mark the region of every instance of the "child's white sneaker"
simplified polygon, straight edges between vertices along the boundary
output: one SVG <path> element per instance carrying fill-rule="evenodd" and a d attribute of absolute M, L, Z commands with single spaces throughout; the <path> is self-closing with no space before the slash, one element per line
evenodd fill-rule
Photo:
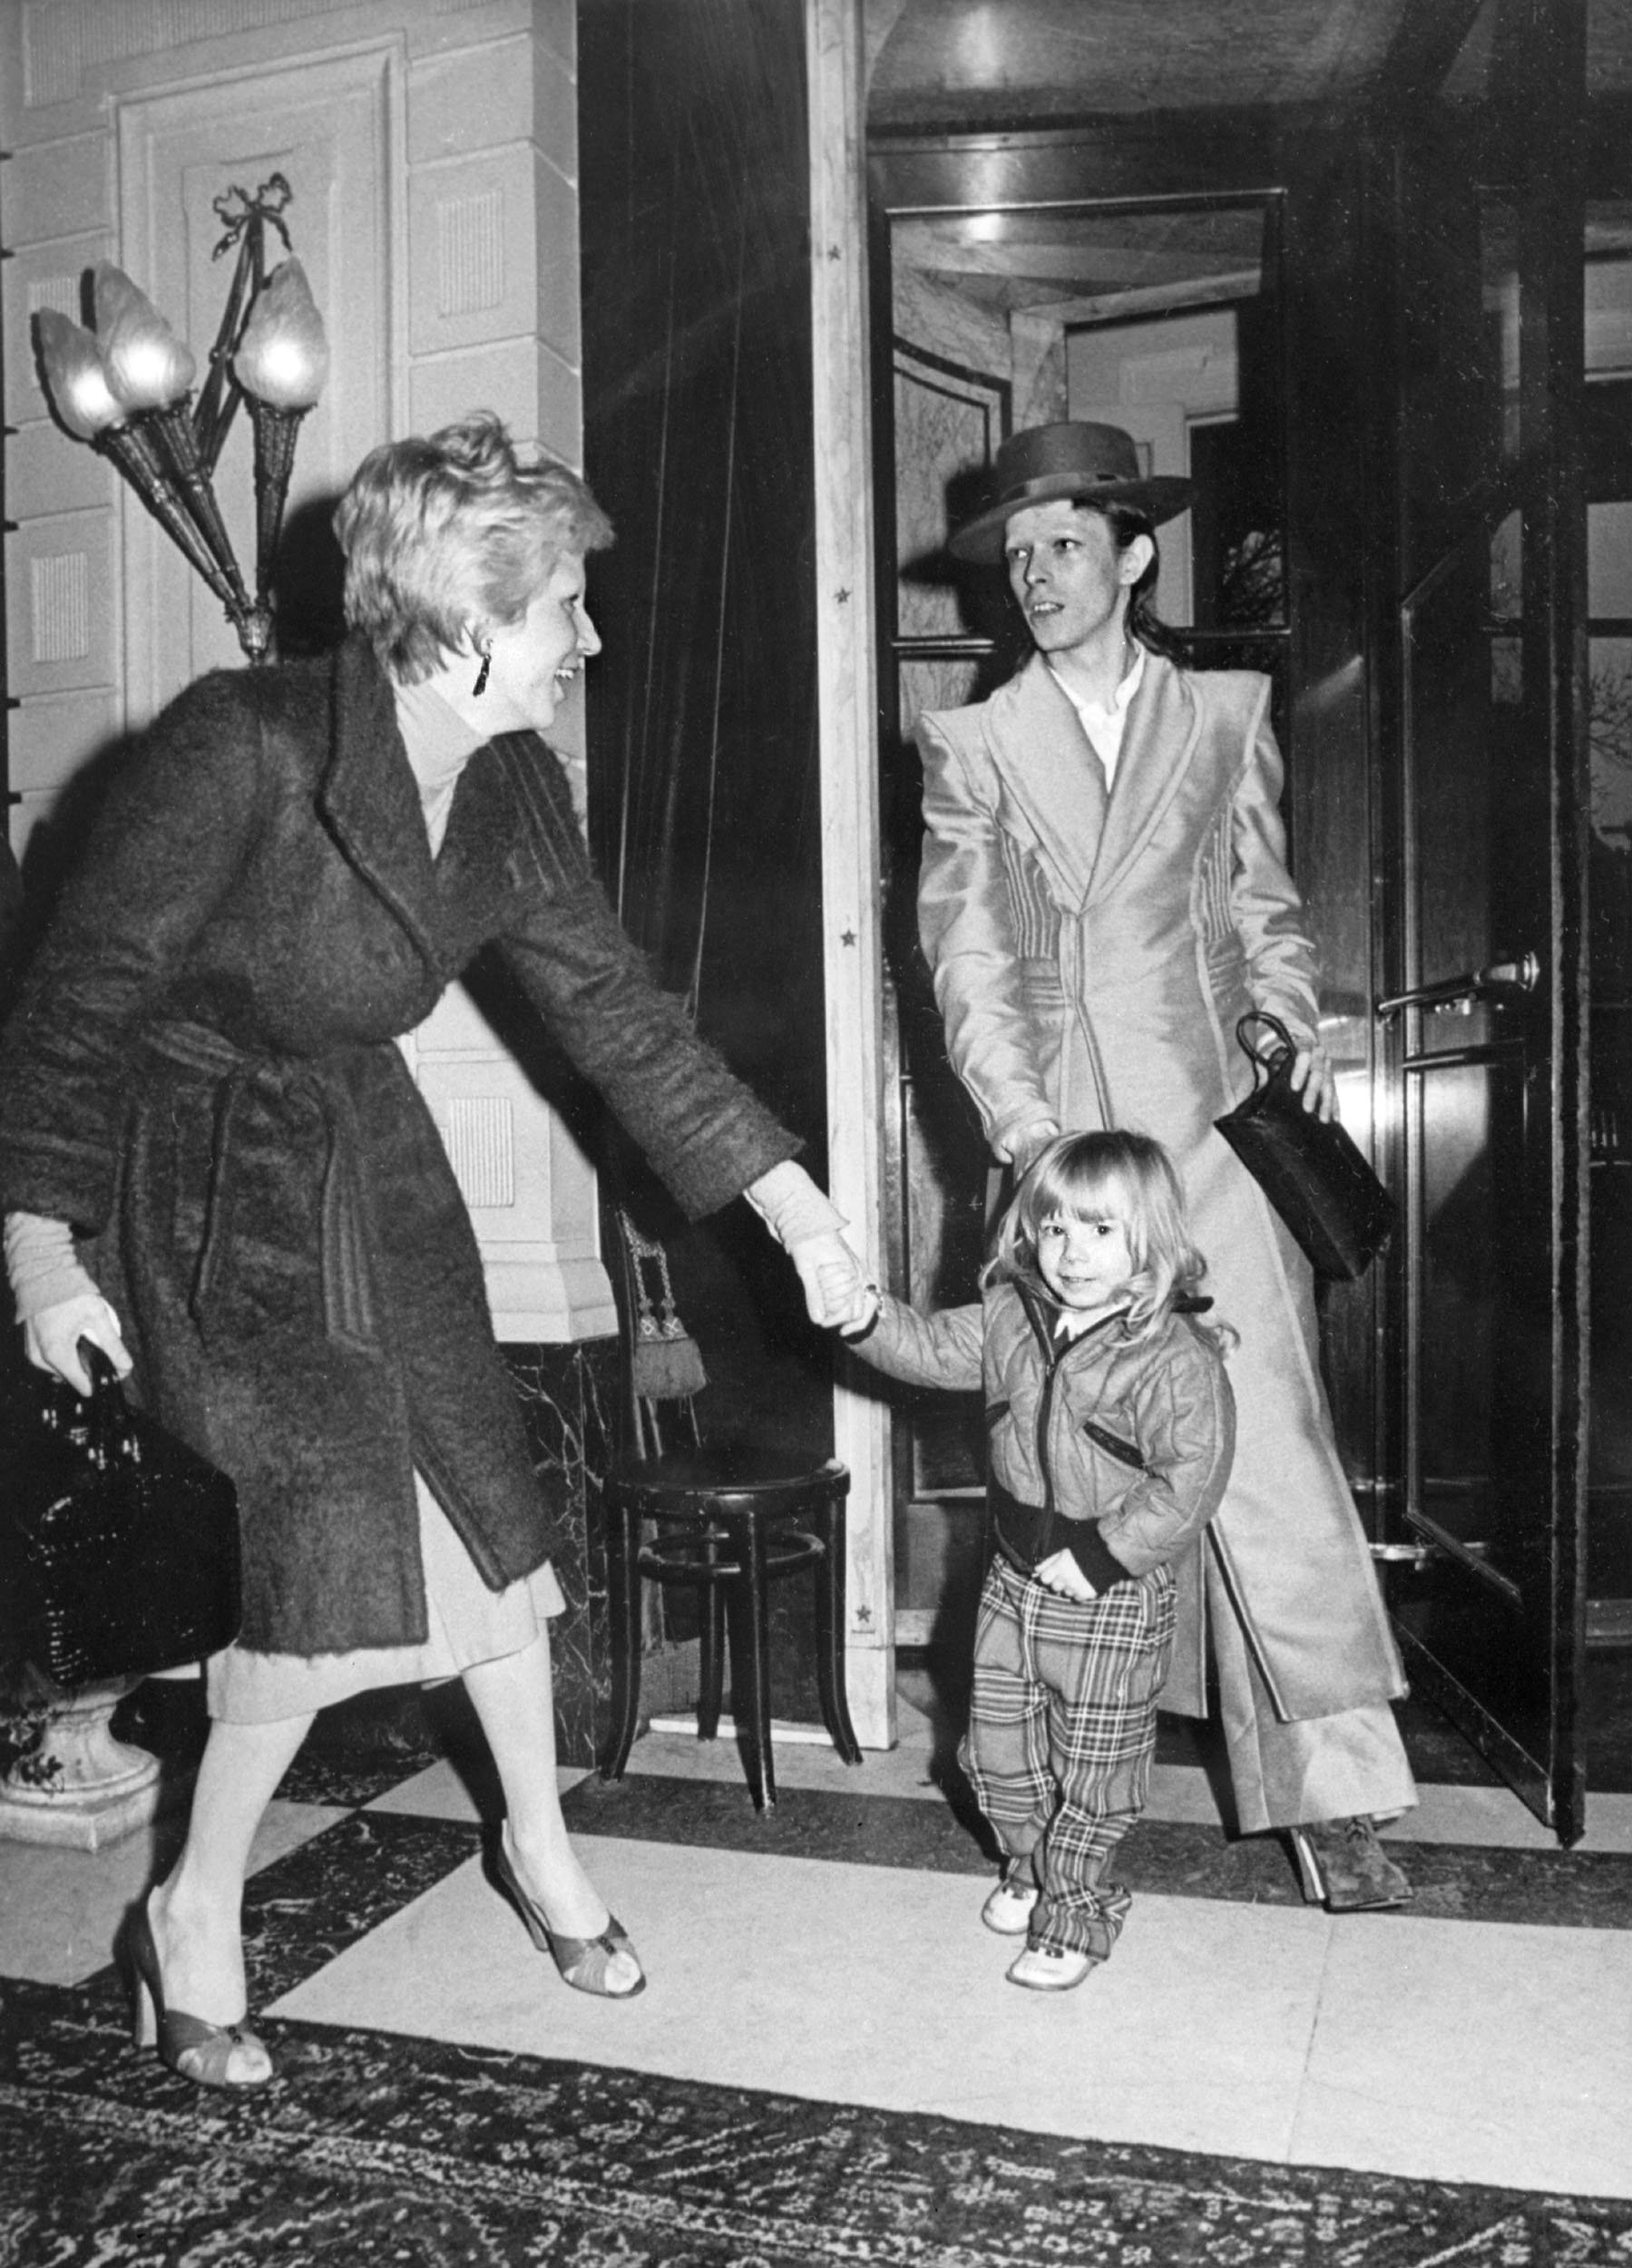
<path fill-rule="evenodd" d="M 1099 1958 L 1092 1953 L 1044 1944 L 1028 1945 L 1006 1971 L 1007 1980 L 1026 1989 L 1048 1992 L 1064 1991 L 1078 1986 L 1092 1969 L 1099 1965 Z"/>
<path fill-rule="evenodd" d="M 988 1929 L 1002 1936 L 1025 1935 L 1040 1892 L 1035 1883 L 1005 1877 L 990 1892 L 982 1908 L 981 1920 Z"/>

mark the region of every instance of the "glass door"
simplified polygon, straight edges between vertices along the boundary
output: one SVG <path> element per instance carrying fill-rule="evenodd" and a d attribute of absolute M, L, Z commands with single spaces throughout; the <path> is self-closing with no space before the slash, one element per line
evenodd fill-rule
<path fill-rule="evenodd" d="M 1554 182 L 1480 188 L 1482 150 L 1438 116 L 1402 152 L 1393 186 L 1399 318 L 1393 767 L 1383 933 L 1392 977 L 1377 1003 L 1404 1228 L 1398 1261 L 1396 1514 L 1385 1556 L 1407 1562 L 1391 1587 L 1412 1676 L 1566 1843 L 1583 1831 L 1585 1784 L 1577 1734 L 1585 1616 L 1584 1541 L 1588 1444 L 1586 913 L 1585 523 L 1580 478 L 1581 213 Z"/>

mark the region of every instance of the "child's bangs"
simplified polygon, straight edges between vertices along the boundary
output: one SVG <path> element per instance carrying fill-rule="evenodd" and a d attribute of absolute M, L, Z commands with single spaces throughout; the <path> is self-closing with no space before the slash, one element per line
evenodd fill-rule
<path fill-rule="evenodd" d="M 1119 1162 L 1099 1162 L 1087 1168 L 1062 1158 L 1040 1175 L 1027 1208 L 1034 1229 L 1048 1219 L 1056 1217 L 1088 1222 L 1109 1220 L 1129 1228 L 1136 1224 L 1140 1210 L 1132 1175 Z"/>

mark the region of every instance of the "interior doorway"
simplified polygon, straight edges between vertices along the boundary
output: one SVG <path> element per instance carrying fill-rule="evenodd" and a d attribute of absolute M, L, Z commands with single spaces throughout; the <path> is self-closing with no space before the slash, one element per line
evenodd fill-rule
<path fill-rule="evenodd" d="M 928 978 L 914 936 L 918 786 L 910 735 L 917 714 L 981 698 L 1012 673 L 1029 647 L 1001 575 L 960 567 L 946 552 L 947 533 L 967 503 L 971 481 L 1008 432 L 1064 417 L 1110 421 L 1132 432 L 1146 472 L 1197 476 L 1205 501 L 1163 531 L 1156 609 L 1166 623 L 1189 631 L 1197 659 L 1271 673 L 1284 736 L 1288 633 L 1279 333 L 1280 200 L 1264 195 L 1035 205 L 1005 210 L 893 215 L 888 230 L 894 572 L 886 601 L 890 672 L 885 798 L 893 887 L 888 923 L 894 1086 L 888 1101 L 894 1158 L 893 1232 L 898 1279 L 920 1305 L 974 1296 L 988 1198 L 985 1154 L 973 1114 L 947 1063 Z M 982 1547 L 980 1416 L 976 1407 L 926 1394 L 897 1405 L 896 1507 L 897 1638 L 904 1644 L 937 1642 L 971 1623 Z"/>
<path fill-rule="evenodd" d="M 1324 1296 L 1324 1358 L 1342 1453 L 1420 1684 L 1566 1842 L 1581 1831 L 1587 1648 L 1624 1646 L 1632 1631 L 1627 1338 L 1615 1264 L 1632 1237 L 1627 1126 L 1632 513 L 1623 424 L 1627 271 L 1615 159 L 1599 139 L 1587 199 L 1582 142 L 1481 101 L 1467 11 L 1412 55 L 1412 97 L 1312 137 L 1293 126 L 1099 121 L 1091 129 L 876 141 L 872 167 L 878 253 L 875 403 L 882 434 L 883 804 L 890 851 L 894 1280 L 916 1301 L 968 1297 L 980 1259 L 988 1165 L 973 1115 L 949 1069 L 914 924 L 919 784 L 910 728 L 919 711 L 981 698 L 1020 660 L 1001 577 L 959 578 L 943 549 L 969 482 L 1008 431 L 1064 416 L 1101 416 L 1132 430 L 1153 471 L 1200 475 L 1208 501 L 1164 543 L 1159 611 L 1185 631 L 1192 660 L 1267 670 L 1286 768 L 1292 862 L 1323 950 L 1323 1036 L 1337 1061 L 1344 1119 L 1394 1187 L 1407 1227 L 1383 1267 Z M 980 1561 L 980 1446 L 972 1413 L 896 1406 L 898 1635 L 911 1644 L 967 1626 Z M 1548 51 L 1548 82 L 1582 99 L 1579 61 Z M 1415 152 L 1437 153 L 1431 178 L 1412 188 Z"/>

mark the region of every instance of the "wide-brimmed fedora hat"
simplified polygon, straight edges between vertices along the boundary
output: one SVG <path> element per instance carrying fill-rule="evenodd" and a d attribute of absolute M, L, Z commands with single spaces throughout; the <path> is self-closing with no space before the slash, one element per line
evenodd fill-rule
<path fill-rule="evenodd" d="M 1010 436 L 1000 446 L 992 469 L 989 502 L 950 537 L 949 549 L 959 559 L 987 563 L 1002 562 L 1006 523 L 1015 513 L 1029 506 L 1070 497 L 1090 504 L 1124 503 L 1158 524 L 1188 508 L 1196 491 L 1191 480 L 1174 475 L 1141 475 L 1134 439 L 1125 429 L 1104 424 L 1071 420 L 1025 429 Z"/>

